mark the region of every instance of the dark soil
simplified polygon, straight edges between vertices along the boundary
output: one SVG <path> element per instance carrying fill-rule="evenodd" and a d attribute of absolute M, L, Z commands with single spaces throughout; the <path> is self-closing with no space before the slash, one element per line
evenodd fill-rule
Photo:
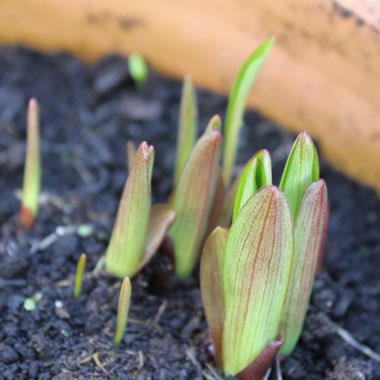
<path fill-rule="evenodd" d="M 187 283 L 180 283 L 171 275 L 167 291 L 160 294 L 158 281 L 171 265 L 165 258 L 158 258 L 133 281 L 133 300 L 127 332 L 121 345 L 116 348 L 112 345 L 120 281 L 104 274 L 91 274 L 107 245 L 121 192 L 127 175 L 125 144 L 129 138 L 137 143 L 145 139 L 156 147 L 153 187 L 155 202 L 165 200 L 170 191 L 175 151 L 176 127 L 181 84 L 152 74 L 147 85 L 137 88 L 129 77 L 125 60 L 119 57 L 109 57 L 90 67 L 69 56 L 60 54 L 47 56 L 22 49 L 0 48 L 0 226 L 1 230 L 0 257 L 0 379 L 209 379 L 222 377 L 214 365 L 209 349 L 208 334 L 202 308 L 197 276 Z M 322 162 L 322 176 L 327 180 L 331 205 L 331 218 L 324 269 L 317 279 L 304 332 L 296 350 L 282 365 L 284 379 L 380 379 L 380 365 L 354 350 L 335 333 L 331 321 L 345 328 L 361 342 L 380 352 L 380 201 L 372 190 L 358 185 L 339 174 Z M 40 100 L 42 119 L 43 188 L 45 195 L 38 222 L 34 231 L 26 232 L 18 224 L 19 201 L 14 192 L 21 188 L 25 145 L 26 102 L 32 95 Z M 271 151 L 277 180 L 294 137 L 254 113 L 247 113 L 239 160 L 241 164 L 257 150 L 265 147 Z M 214 113 L 224 114 L 226 99 L 200 90 L 199 101 L 202 128 Z M 87 274 L 79 301 L 73 300 L 71 284 L 78 258 L 83 251 L 88 255 Z M 86 237 L 73 233 L 60 236 L 49 245 L 37 245 L 59 227 L 91 223 L 94 233 Z M 26 311 L 24 301 L 38 293 L 43 295 L 34 311 Z"/>

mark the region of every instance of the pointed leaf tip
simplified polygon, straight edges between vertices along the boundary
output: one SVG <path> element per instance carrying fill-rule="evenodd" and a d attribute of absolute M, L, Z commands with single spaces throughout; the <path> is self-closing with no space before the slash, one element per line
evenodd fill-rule
<path fill-rule="evenodd" d="M 236 155 L 240 131 L 243 124 L 243 116 L 246 103 L 250 90 L 265 60 L 269 53 L 274 42 L 274 38 L 269 38 L 254 51 L 243 64 L 235 80 L 229 99 L 227 109 L 225 127 L 224 165 L 223 173 L 226 186 L 229 186 Z"/>
<path fill-rule="evenodd" d="M 214 131 L 221 131 L 221 120 L 219 115 L 214 115 L 210 120 L 205 132 L 206 133 L 208 133 Z"/>
<path fill-rule="evenodd" d="M 299 134 L 293 145 L 285 166 L 282 176 L 279 188 L 285 193 L 289 201 L 292 211 L 293 216 L 296 220 L 298 214 L 299 208 L 304 195 L 308 187 L 319 179 L 319 167 L 317 151 L 310 136 L 304 131 Z"/>
<path fill-rule="evenodd" d="M 129 277 L 125 277 L 123 281 L 121 286 L 118 305 L 117 320 L 116 328 L 115 332 L 114 343 L 116 345 L 120 344 L 124 335 L 125 330 L 127 323 L 130 304 L 131 294 L 131 285 Z"/>
<path fill-rule="evenodd" d="M 179 178 L 195 144 L 197 132 L 198 117 L 197 98 L 195 89 L 191 79 L 188 75 L 184 80 L 182 90 L 178 128 L 176 161 L 174 182 L 177 183 Z"/>

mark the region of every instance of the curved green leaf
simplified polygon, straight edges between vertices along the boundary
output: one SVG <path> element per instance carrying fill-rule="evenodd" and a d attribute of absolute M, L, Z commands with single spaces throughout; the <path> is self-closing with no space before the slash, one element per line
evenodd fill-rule
<path fill-rule="evenodd" d="M 295 227 L 294 239 L 295 239 L 294 251 L 291 274 L 280 330 L 280 334 L 284 339 L 284 344 L 281 349 L 280 353 L 284 355 L 290 355 L 294 348 L 300 336 L 308 307 L 313 284 L 321 246 L 326 228 L 327 219 L 324 217 L 328 209 L 327 189 L 324 181 L 320 180 L 309 187 L 306 192 L 301 204 Z"/>
<path fill-rule="evenodd" d="M 249 57 L 243 65 L 234 83 L 229 100 L 227 108 L 225 127 L 224 165 L 223 174 L 225 183 L 227 187 L 229 186 L 233 167 L 235 160 L 239 135 L 242 124 L 243 115 L 248 95 L 254 81 L 267 56 L 269 53 L 274 42 L 274 38 L 270 38 L 256 49 L 253 54 Z"/>

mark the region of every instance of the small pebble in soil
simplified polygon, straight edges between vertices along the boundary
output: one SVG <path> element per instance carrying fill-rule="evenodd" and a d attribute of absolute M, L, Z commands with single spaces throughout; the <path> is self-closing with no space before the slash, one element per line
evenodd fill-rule
<path fill-rule="evenodd" d="M 4 362 L 5 363 L 12 363 L 18 360 L 19 356 L 15 350 L 11 347 L 7 345 L 5 345 L 1 351 L 0 354 L 0 361 Z"/>

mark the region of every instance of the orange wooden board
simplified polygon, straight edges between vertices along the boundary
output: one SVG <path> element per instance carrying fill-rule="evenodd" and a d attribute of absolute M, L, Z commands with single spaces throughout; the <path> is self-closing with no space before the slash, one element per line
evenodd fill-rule
<path fill-rule="evenodd" d="M 360 6 L 351 0 L 279 0 L 275 1 L 259 0 L 181 0 L 141 0 L 137 1 L 125 0 L 0 0 L 0 42 L 8 44 L 22 43 L 42 50 L 67 50 L 89 61 L 112 52 L 126 54 L 132 51 L 142 53 L 152 66 L 163 73 L 180 78 L 189 73 L 198 85 L 217 91 L 228 93 L 239 67 L 252 50 L 271 35 L 277 36 L 277 42 L 252 91 L 249 103 L 268 117 L 295 131 L 307 130 L 319 140 L 324 156 L 341 171 L 380 191 L 380 60 L 379 7 L 371 7 L 372 0 L 363 1 Z"/>

